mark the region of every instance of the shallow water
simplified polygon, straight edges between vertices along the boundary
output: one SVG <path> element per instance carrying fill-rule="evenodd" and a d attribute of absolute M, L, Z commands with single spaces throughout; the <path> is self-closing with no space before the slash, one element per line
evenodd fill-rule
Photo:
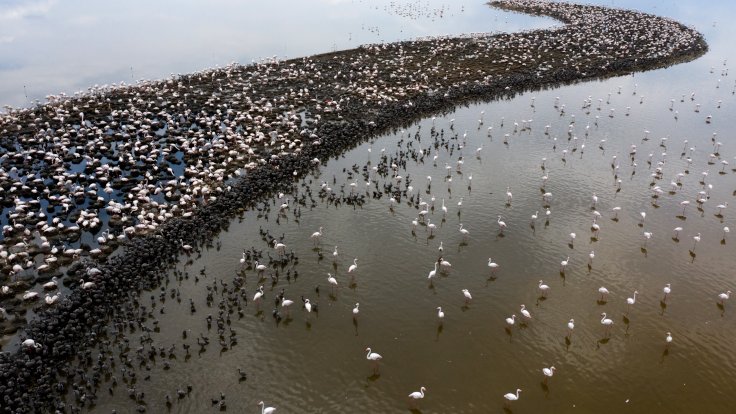
<path fill-rule="evenodd" d="M 250 211 L 220 237 L 221 249 L 209 249 L 184 269 L 192 276 L 178 285 L 183 302 L 166 301 L 166 313 L 155 315 L 163 329 L 152 337 L 159 347 L 181 342 L 181 330 L 190 329 L 189 344 L 202 332 L 213 340 L 207 351 L 163 372 L 159 360 L 144 383 L 150 408 L 163 407 L 163 396 L 188 383 L 196 384 L 192 395 L 174 402 L 176 412 L 203 412 L 222 391 L 230 407 L 253 407 L 261 399 L 285 412 L 392 412 L 408 409 L 406 395 L 424 385 L 429 391 L 418 406 L 424 413 L 501 411 L 504 407 L 503 394 L 522 388 L 521 398 L 510 407 L 515 411 L 656 412 L 728 411 L 736 408 L 728 391 L 735 360 L 729 350 L 734 338 L 732 305 L 718 306 L 717 294 L 733 287 L 733 240 L 722 241 L 723 226 L 736 227 L 730 208 L 718 218 L 716 205 L 733 199 L 734 173 L 730 164 L 721 175 L 720 159 L 732 159 L 736 145 L 723 136 L 722 157 L 708 166 L 712 132 L 730 130 L 735 122 L 725 116 L 735 99 L 730 90 L 713 86 L 714 75 L 697 62 L 686 65 L 711 89 L 697 89 L 696 101 L 689 100 L 691 85 L 675 88 L 656 79 L 674 69 L 524 94 L 511 101 L 472 105 L 364 144 L 326 165 L 310 182 L 315 199 L 323 179 L 335 192 L 348 194 L 355 179 L 359 193 L 366 191 L 363 177 L 348 178 L 342 169 L 378 163 L 382 148 L 391 156 L 400 148 L 427 149 L 434 143 L 430 131 L 433 124 L 455 150 L 440 148 L 435 166 L 433 148 L 422 164 L 410 162 L 398 171 L 427 202 L 433 194 L 436 208 L 427 217 L 438 226 L 433 239 L 422 224 L 412 233 L 412 222 L 419 210 L 402 200 L 390 211 L 387 196 L 358 207 L 335 207 L 317 199 L 315 208 L 302 207 L 298 219 L 291 210 L 276 222 L 278 199 L 265 219 Z M 265 298 L 259 310 L 250 302 L 243 317 L 231 314 L 231 328 L 238 333 L 238 344 L 220 353 L 214 329 L 208 333 L 204 319 L 208 313 L 217 318 L 218 294 L 207 309 L 203 285 L 218 280 L 231 281 L 239 269 L 240 251 L 254 247 L 276 255 L 259 237 L 259 228 L 279 237 L 299 258 L 298 265 L 288 265 L 275 285 L 265 276 Z M 296 303 L 290 317 L 277 324 L 271 313 L 275 296 L 283 288 Z M 440 240 L 453 270 L 430 285 L 426 277 L 438 255 Z M 674 195 L 668 183 L 688 165 L 682 156 L 684 138 L 694 148 L 691 166 Z M 710 105 L 714 99 L 724 101 L 710 124 L 692 110 L 695 101 Z M 506 330 L 505 318 L 519 314 L 519 305 L 526 304 L 534 319 Z M 662 178 L 653 182 L 666 190 L 653 206 L 651 172 L 665 159 Z M 130 407 L 129 398 L 101 396 L 99 410 Z M 600 234 L 593 240 L 591 196 L 598 195 Z M 552 193 L 549 222 L 544 217 L 541 183 L 543 174 L 549 175 L 544 191 Z M 378 376 L 365 358 L 365 347 L 383 355 Z M 244 271 L 249 300 L 260 282 L 255 270 Z M 322 261 L 308 236 L 323 225 Z M 300 308 L 302 295 L 319 304 L 319 314 L 309 314 Z M 328 271 L 335 275 L 341 287 L 331 296 L 326 280 Z M 697 210 L 696 195 L 710 183 L 709 199 Z M 355 256 L 359 260 L 353 288 L 347 269 Z M 536 285 L 542 278 L 551 288 L 546 300 L 541 297 Z M 542 367 L 556 366 L 556 375 L 544 385 Z M 602 311 L 615 322 L 608 335 L 600 322 Z M 514 122 L 531 119 L 531 129 L 514 133 Z M 629 159 L 630 144 L 637 144 L 636 168 Z M 620 192 L 610 165 L 617 156 Z M 488 256 L 501 266 L 490 279 Z M 248 371 L 248 380 L 238 383 L 237 366 Z M 501 237 L 496 220 L 500 214 L 508 226 Z M 461 222 L 471 233 L 466 243 L 457 228 Z M 461 292 L 465 287 L 472 293 L 473 301 L 466 306 Z M 566 340 L 569 318 L 576 319 L 575 332 Z M 669 96 L 676 98 L 677 121 L 669 109 Z M 671 282 L 672 294 L 663 302 L 662 287 Z M 605 302 L 599 302 L 601 285 L 611 290 Z M 341 254 L 334 268 L 331 253 L 335 244 Z M 440 326 L 435 307 L 442 306 L 446 316 Z M 205 268 L 207 276 L 194 285 L 192 278 Z M 351 308 L 359 301 L 360 315 L 354 323 Z M 443 222 L 440 208 L 443 197 L 449 213 Z M 286 281 L 285 271 L 298 271 L 299 278 Z M 592 95 L 593 107 L 581 109 L 582 101 Z M 506 206 L 506 186 L 514 193 L 511 205 Z M 197 313 L 189 315 L 189 297 L 197 304 Z M 626 299 L 639 292 L 627 315 Z M 557 96 L 566 107 L 564 115 L 554 105 Z M 667 349 L 664 338 L 669 330 L 675 340 Z M 684 227 L 677 241 L 671 237 L 676 226 Z M 682 219 L 680 201 L 691 200 Z M 464 160 L 461 175 L 455 169 L 461 153 Z M 559 263 L 570 256 L 569 264 L 562 274 Z M 575 121 L 571 138 L 567 133 L 573 114 Z M 541 212 L 533 227 L 530 217 L 535 211 Z M 378 177 L 379 188 L 393 177 Z M 702 171 L 710 171 L 704 185 L 700 183 Z M 622 207 L 616 222 L 611 208 Z M 645 245 L 643 231 L 654 233 Z M 451 165 L 449 185 L 444 163 Z M 431 196 L 425 180 L 432 175 Z M 692 236 L 703 235 L 696 247 Z M 589 251 L 596 250 L 589 268 Z M 641 211 L 648 213 L 639 227 Z M 457 202 L 464 198 L 459 216 Z M 570 232 L 577 236 L 570 246 Z"/>
<path fill-rule="evenodd" d="M 166 393 L 173 397 L 172 411 L 197 413 L 213 410 L 210 400 L 224 391 L 229 410 L 256 411 L 260 399 L 284 412 L 394 412 L 408 409 L 407 395 L 425 385 L 428 394 L 417 406 L 424 413 L 503 411 L 503 394 L 522 388 L 520 400 L 508 405 L 515 412 L 731 412 L 736 406 L 728 391 L 732 388 L 734 305 L 718 306 L 717 294 L 733 288 L 734 235 L 723 236 L 723 227 L 736 228 L 734 208 L 736 145 L 728 134 L 735 128 L 733 78 L 720 72 L 736 58 L 725 42 L 731 28 L 710 24 L 720 4 L 695 14 L 677 17 L 705 32 L 712 50 L 697 61 L 658 71 L 524 94 L 512 100 L 465 106 L 363 144 L 328 164 L 310 182 L 316 206 L 302 206 L 299 218 L 292 209 L 277 220 L 279 199 L 262 218 L 257 211 L 248 212 L 219 237 L 220 248 L 204 249 L 201 258 L 183 258 L 180 267 L 190 277 L 168 283 L 165 304 L 157 303 L 154 313 L 161 331 L 152 333 L 155 347 L 177 344 L 176 358 L 166 370 L 161 357 L 140 368 L 136 387 L 145 391 L 149 412 L 163 412 Z M 436 199 L 428 218 L 438 226 L 431 238 L 424 224 L 411 231 L 419 210 L 403 198 L 390 211 L 388 197 L 369 199 L 362 207 L 334 206 L 316 197 L 323 180 L 338 194 L 356 180 L 359 194 L 366 190 L 360 173 L 349 179 L 344 169 L 378 166 L 383 147 L 389 157 L 403 150 L 431 149 L 422 164 L 411 161 L 397 171 L 425 201 Z M 237 332 L 238 343 L 221 353 L 215 325 L 208 331 L 205 316 L 217 314 L 222 292 L 219 288 L 208 308 L 205 285 L 226 281 L 230 285 L 240 269 L 240 252 L 252 247 L 277 256 L 258 234 L 261 228 L 280 238 L 300 259 L 279 270 L 280 280 L 272 286 L 269 269 L 261 279 L 253 269 L 244 270 L 248 304 L 242 317 L 232 312 L 230 328 Z M 135 406 L 120 383 L 112 396 L 101 390 L 95 412 L 132 411 Z M 272 316 L 273 300 L 281 289 L 297 303 L 279 324 Z M 438 255 L 440 241 L 453 270 L 429 283 L 426 277 Z M 519 305 L 526 304 L 533 320 L 506 329 L 505 318 L 519 314 Z M 366 346 L 384 356 L 377 375 L 364 356 Z M 597 193 L 600 233 L 593 239 L 592 193 Z M 436 164 L 432 125 L 454 149 L 439 148 Z M 323 226 L 322 261 L 308 235 Z M 301 295 L 319 304 L 319 313 L 307 314 L 301 307 Z M 265 284 L 265 298 L 258 307 L 251 300 L 258 284 Z M 722 154 L 708 165 L 714 131 Z M 201 334 L 211 338 L 206 352 L 199 354 L 195 339 Z M 340 288 L 331 296 L 326 272 L 336 275 Z M 551 192 L 549 220 L 545 219 L 542 192 Z M 609 333 L 600 325 L 602 311 L 615 322 Z M 542 367 L 556 366 L 555 376 L 543 384 Z M 670 195 L 670 181 L 687 169 L 679 187 Z M 193 384 L 192 394 L 178 400 L 175 390 Z M 544 300 L 537 286 L 540 278 L 552 288 Z M 710 194 L 700 211 L 695 201 L 700 190 Z M 346 269 L 358 257 L 354 287 Z M 501 266 L 492 278 L 487 265 L 489 256 Z M 665 191 L 653 205 L 652 182 Z M 663 177 L 653 181 L 651 174 L 662 160 Z M 575 331 L 566 341 L 568 319 L 575 318 Z M 461 292 L 465 287 L 472 293 L 473 301 L 465 305 Z M 496 220 L 500 214 L 508 227 L 501 236 Z M 662 287 L 671 282 L 672 294 L 663 302 Z M 599 302 L 601 285 L 611 290 L 605 302 Z M 636 302 L 627 312 L 626 299 L 638 291 Z M 392 176 L 370 176 L 382 187 Z M 170 289 L 180 290 L 180 304 L 168 296 Z M 435 307 L 442 306 L 446 316 L 439 325 Z M 248 380 L 238 381 L 238 366 L 248 372 Z M 470 233 L 466 241 L 457 229 L 461 222 Z M 336 244 L 341 255 L 334 266 L 331 252 Z M 719 218 L 717 204 L 732 201 Z M 193 345 L 188 360 L 179 344 Z M 353 320 L 351 309 L 359 301 L 360 315 Z M 449 212 L 444 220 L 440 207 L 443 197 Z M 668 348 L 664 340 L 668 330 L 675 340 Z M 133 350 L 137 347 L 139 332 L 130 335 Z M 511 204 L 506 206 L 506 187 L 514 194 Z M 628 154 L 636 144 L 635 168 Z M 287 280 L 284 273 L 296 271 L 299 278 Z M 461 174 L 455 169 L 460 155 L 464 161 Z M 569 256 L 569 264 L 563 273 L 559 264 Z M 589 95 L 593 101 L 589 108 L 580 108 Z M 671 229 L 684 227 L 676 241 Z M 682 219 L 681 201 L 690 200 Z M 191 315 L 189 299 L 194 301 L 197 312 Z M 696 246 L 692 237 L 698 233 L 703 237 Z M 612 207 L 622 207 L 615 221 Z M 720 160 L 729 160 L 723 175 Z M 653 233 L 645 245 L 644 231 Z M 701 172 L 709 171 L 703 185 Z M 541 191 L 543 175 L 549 178 Z"/>

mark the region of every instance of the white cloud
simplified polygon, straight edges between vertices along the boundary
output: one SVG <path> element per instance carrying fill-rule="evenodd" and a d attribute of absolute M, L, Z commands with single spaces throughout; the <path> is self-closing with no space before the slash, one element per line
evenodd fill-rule
<path fill-rule="evenodd" d="M 44 0 L 42 1 L 32 1 L 26 4 L 20 3 L 12 4 L 5 8 L 0 8 L 0 20 L 18 20 L 27 17 L 35 17 L 47 14 L 52 7 L 56 4 L 57 0 Z"/>
<path fill-rule="evenodd" d="M 12 43 L 15 39 L 15 37 L 13 36 L 0 36 L 0 44 L 7 44 Z"/>

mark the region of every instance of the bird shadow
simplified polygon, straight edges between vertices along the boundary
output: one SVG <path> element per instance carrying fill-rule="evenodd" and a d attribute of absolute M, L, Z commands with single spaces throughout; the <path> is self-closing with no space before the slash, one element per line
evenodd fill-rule
<path fill-rule="evenodd" d="M 440 322 L 437 327 L 435 341 L 438 341 L 444 329 L 444 325 Z"/>
<path fill-rule="evenodd" d="M 644 254 L 645 257 L 647 257 L 647 253 L 648 251 L 646 247 L 641 247 L 640 250 L 642 254 Z"/>
<path fill-rule="evenodd" d="M 369 382 L 373 382 L 377 381 L 381 377 L 380 373 L 376 372 L 372 372 L 371 375 L 367 376 L 366 378 Z"/>
<path fill-rule="evenodd" d="M 595 301 L 597 302 L 596 303 L 600 306 L 606 305 L 607 301 L 606 299 L 599 299 Z"/>

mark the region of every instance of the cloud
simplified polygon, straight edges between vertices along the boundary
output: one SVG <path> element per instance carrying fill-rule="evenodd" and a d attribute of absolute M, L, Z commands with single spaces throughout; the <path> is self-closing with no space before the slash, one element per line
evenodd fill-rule
<path fill-rule="evenodd" d="M 7 44 L 12 43 L 15 39 L 15 37 L 13 36 L 0 36 L 0 44 Z"/>
<path fill-rule="evenodd" d="M 27 3 L 19 2 L 12 3 L 5 7 L 0 9 L 0 20 L 19 20 L 28 17 L 39 17 L 47 14 L 52 7 L 56 4 L 57 0 L 43 0 L 41 1 L 31 1 Z"/>

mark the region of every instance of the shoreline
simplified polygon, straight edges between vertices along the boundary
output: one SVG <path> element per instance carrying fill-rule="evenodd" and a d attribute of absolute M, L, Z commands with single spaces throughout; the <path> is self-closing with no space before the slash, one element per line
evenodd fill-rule
<path fill-rule="evenodd" d="M 245 96 L 245 83 L 254 91 L 249 108 L 269 119 L 280 95 L 294 98 L 283 100 L 284 111 L 301 119 L 280 129 L 271 122 L 251 121 L 237 125 L 245 131 L 256 122 L 255 131 L 271 129 L 278 137 L 254 134 L 253 156 L 246 159 L 256 165 L 230 184 L 230 189 L 217 191 L 217 177 L 206 177 L 204 181 L 216 197 L 201 195 L 185 210 L 150 229 L 140 230 L 143 235 L 124 240 L 125 252 L 100 265 L 76 259 L 67 271 L 66 283 L 85 278 L 97 284 L 93 290 L 74 289 L 70 295 L 26 327 L 26 336 L 43 345 L 40 349 L 1 354 L 0 367 L 5 384 L 15 381 L 1 392 L 13 401 L 4 411 L 56 408 L 61 399 L 50 390 L 56 380 L 56 368 L 100 340 L 109 317 L 128 297 L 120 292 L 136 292 L 157 287 L 168 267 L 176 261 L 184 243 L 197 247 L 208 242 L 242 211 L 280 189 L 285 188 L 320 163 L 372 137 L 426 116 L 471 102 L 508 98 L 525 91 L 655 69 L 697 58 L 708 50 L 702 35 L 678 23 L 645 14 L 598 7 L 539 2 L 491 2 L 492 5 L 510 10 L 543 14 L 568 23 L 559 28 L 483 37 L 424 40 L 365 46 L 355 49 L 280 62 L 225 69 L 180 77 L 177 84 L 189 83 L 188 89 L 211 92 L 206 97 L 182 96 L 187 109 L 215 118 L 217 111 L 228 113 L 217 101 Z M 524 52 L 533 41 L 548 42 L 558 34 L 560 43 L 570 36 L 583 35 L 588 20 L 574 20 L 590 13 L 597 19 L 632 19 L 656 31 L 651 19 L 661 22 L 674 34 L 693 36 L 690 43 L 665 55 L 651 56 L 645 53 L 609 60 L 598 58 L 582 66 L 583 60 L 553 65 L 539 62 L 533 71 Z M 0 121 L 2 155 L 29 135 L 39 135 L 38 120 L 44 109 L 31 108 L 16 114 L 26 118 L 15 122 Z M 95 123 L 106 120 L 104 111 L 113 112 L 114 99 L 141 99 L 141 105 L 159 100 L 154 87 L 178 89 L 173 81 L 163 80 L 152 84 L 112 91 L 94 109 L 101 112 Z M 244 81 L 239 91 L 220 92 L 224 82 L 239 75 Z M 192 165 L 214 146 L 213 141 L 205 153 L 182 154 L 184 164 Z M 208 161 L 225 163 L 232 149 L 228 148 Z M 58 103 L 60 107 L 84 103 L 90 96 Z M 554 50 L 548 59 L 567 61 L 569 55 Z M 235 160 L 223 169 L 231 175 L 240 168 Z M 50 129 L 62 128 L 64 123 L 49 117 Z M 81 122 L 80 116 L 73 109 L 67 122 Z M 196 129 L 216 130 L 195 119 Z M 19 237 L 7 234 L 4 243 L 17 243 Z M 513 44 L 509 49 L 495 50 L 493 44 Z M 120 188 L 125 195 L 132 184 L 121 183 Z M 142 182 L 145 172 L 128 179 Z M 154 142 L 143 134 L 142 145 Z M 187 177 L 190 184 L 201 169 Z M 403 69 L 420 62 L 420 69 Z M 467 58 L 487 52 L 492 56 Z M 298 97 L 297 89 L 310 91 Z M 7 169 L 9 156 L 0 164 Z M 180 129 L 185 136 L 193 128 Z M 96 266 L 102 273 L 87 271 Z M 86 122 L 96 119 L 87 113 Z M 261 96 L 268 102 L 257 103 Z M 294 144 L 291 152 L 283 150 Z M 26 197 L 32 196 L 30 185 Z M 127 139 L 122 132 L 119 141 Z M 237 150 L 249 152 L 240 145 Z"/>

